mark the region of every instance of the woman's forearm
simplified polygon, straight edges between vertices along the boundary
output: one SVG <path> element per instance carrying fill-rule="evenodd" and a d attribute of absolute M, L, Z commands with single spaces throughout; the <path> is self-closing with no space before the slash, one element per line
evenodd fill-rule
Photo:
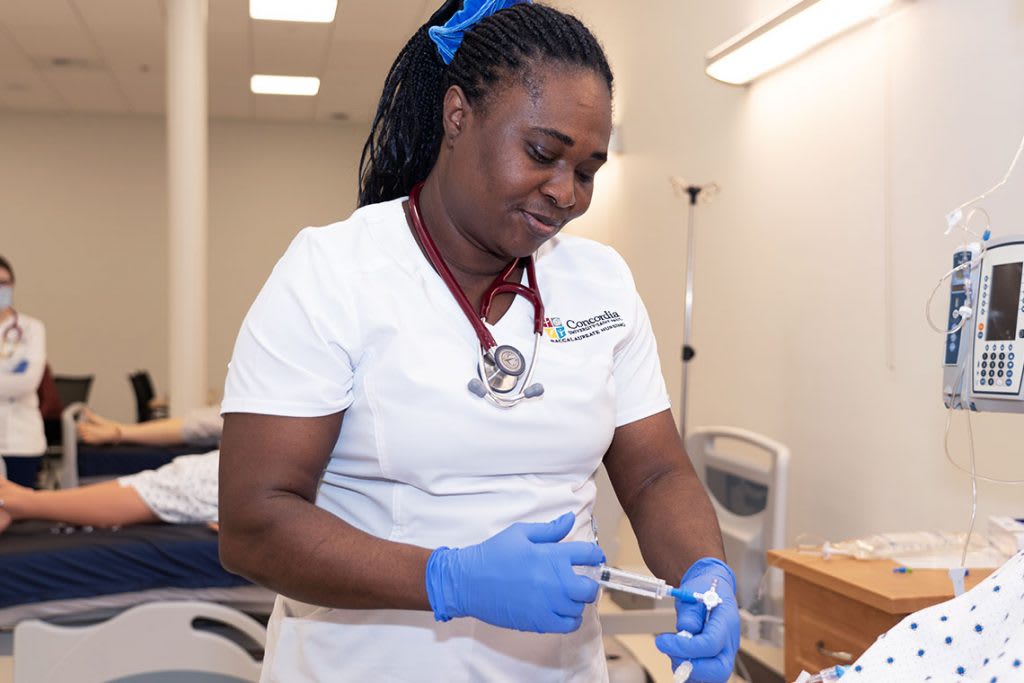
<path fill-rule="evenodd" d="M 381 539 L 363 532 L 296 495 L 282 492 L 250 507 L 254 514 L 238 514 L 222 504 L 220 524 L 220 559 L 227 569 L 293 599 L 327 607 L 361 609 L 430 609 L 425 583 L 425 569 L 431 550 Z"/>
<path fill-rule="evenodd" d="M 685 572 L 695 561 L 703 557 L 714 557 L 725 560 L 721 532 L 714 509 L 702 484 L 689 467 L 682 467 L 667 470 L 649 483 L 627 512 L 645 562 L 653 573 L 671 583 L 677 585 Z"/>

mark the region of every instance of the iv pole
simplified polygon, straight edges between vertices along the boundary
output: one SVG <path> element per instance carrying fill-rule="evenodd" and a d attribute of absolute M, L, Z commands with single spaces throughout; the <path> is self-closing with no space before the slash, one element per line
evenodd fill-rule
<path fill-rule="evenodd" d="M 709 201 L 719 190 L 717 184 L 711 183 L 702 186 L 690 184 L 678 177 L 673 177 L 669 180 L 677 191 L 685 192 L 689 199 L 687 231 L 687 259 L 684 310 L 684 335 L 682 351 L 682 384 L 680 401 L 679 428 L 681 438 L 685 439 L 688 393 L 688 367 L 695 355 L 695 351 L 690 342 L 692 325 L 693 288 L 695 257 L 694 243 L 695 233 L 695 211 L 698 200 Z"/>

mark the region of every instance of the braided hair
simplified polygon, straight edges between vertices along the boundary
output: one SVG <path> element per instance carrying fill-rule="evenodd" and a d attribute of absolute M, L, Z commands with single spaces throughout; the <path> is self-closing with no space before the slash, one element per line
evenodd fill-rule
<path fill-rule="evenodd" d="M 450 65 L 445 65 L 428 33 L 429 27 L 444 24 L 461 8 L 462 0 L 447 0 L 443 6 L 421 27 L 400 52 L 385 81 L 382 95 L 360 161 L 359 207 L 406 196 L 415 184 L 426 179 L 437 158 L 443 136 L 442 115 L 443 98 L 449 87 L 459 85 L 470 103 L 485 111 L 489 98 L 512 78 L 529 86 L 530 68 L 540 61 L 551 60 L 592 70 L 603 78 L 611 91 L 613 76 L 602 47 L 589 29 L 573 16 L 540 4 L 518 4 L 496 12 L 468 29 Z"/>

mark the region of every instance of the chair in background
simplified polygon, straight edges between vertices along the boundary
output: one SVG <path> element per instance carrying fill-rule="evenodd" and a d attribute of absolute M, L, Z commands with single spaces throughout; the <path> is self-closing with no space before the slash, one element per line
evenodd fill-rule
<path fill-rule="evenodd" d="M 737 600 L 741 610 L 741 624 L 745 638 L 781 647 L 782 585 L 778 570 L 768 571 L 765 555 L 766 550 L 785 547 L 785 531 L 789 449 L 782 444 L 747 430 L 731 427 L 706 427 L 692 430 L 685 439 L 685 446 L 698 474 L 708 491 L 721 527 L 727 561 L 737 576 Z"/>
<path fill-rule="evenodd" d="M 44 368 L 44 372 L 37 391 L 39 407 L 43 420 L 47 446 L 47 455 L 59 455 L 61 440 L 61 413 L 63 409 L 63 404 L 50 366 L 47 362 Z"/>
<path fill-rule="evenodd" d="M 55 375 L 54 379 L 59 397 L 63 406 L 67 406 L 77 402 L 87 403 L 91 388 L 92 383 L 94 379 L 94 375 Z"/>
<path fill-rule="evenodd" d="M 141 423 L 155 419 L 167 417 L 166 406 L 157 405 L 155 389 L 150 374 L 145 370 L 139 370 L 129 374 L 129 378 L 135 398 L 136 404 L 137 422 Z"/>

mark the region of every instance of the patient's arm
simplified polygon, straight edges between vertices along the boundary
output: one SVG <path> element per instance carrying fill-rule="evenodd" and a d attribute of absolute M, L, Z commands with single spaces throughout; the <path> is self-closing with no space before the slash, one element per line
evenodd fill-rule
<path fill-rule="evenodd" d="M 167 418 L 134 424 L 117 422 L 103 417 L 85 408 L 78 423 L 78 436 L 83 442 L 96 445 L 103 444 L 133 443 L 144 445 L 163 446 L 179 444 L 185 441 L 182 430 L 184 422 L 178 418 Z"/>
<path fill-rule="evenodd" d="M 121 486 L 115 479 L 77 488 L 53 491 L 28 489 L 0 477 L 0 533 L 14 520 L 31 519 L 65 522 L 70 524 L 106 527 L 155 522 L 160 520 L 131 486 Z"/>

